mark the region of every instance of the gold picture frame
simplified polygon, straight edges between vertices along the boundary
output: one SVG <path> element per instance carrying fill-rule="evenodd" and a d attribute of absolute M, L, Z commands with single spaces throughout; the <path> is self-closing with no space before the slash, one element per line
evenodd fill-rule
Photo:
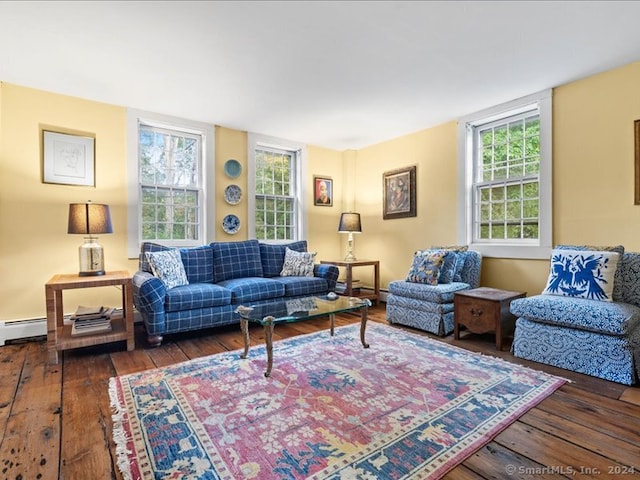
<path fill-rule="evenodd" d="M 414 217 L 417 215 L 416 210 L 416 166 L 408 167 L 394 170 L 383 173 L 383 219 L 390 219 L 410 217 Z"/>

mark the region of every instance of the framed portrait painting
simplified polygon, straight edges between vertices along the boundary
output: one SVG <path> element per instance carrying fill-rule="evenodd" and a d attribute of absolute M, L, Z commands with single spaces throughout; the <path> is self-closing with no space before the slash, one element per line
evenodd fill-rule
<path fill-rule="evenodd" d="M 314 176 L 314 206 L 333 206 L 333 182 L 331 178 L 327 177 Z"/>
<path fill-rule="evenodd" d="M 390 171 L 383 173 L 383 219 L 392 219 L 416 216 L 416 166 L 412 166 L 404 168 Z"/>
<path fill-rule="evenodd" d="M 93 137 L 61 133 L 43 130 L 43 179 L 45 183 L 72 185 L 95 186 L 95 167 L 94 163 L 95 151 L 95 141 Z"/>

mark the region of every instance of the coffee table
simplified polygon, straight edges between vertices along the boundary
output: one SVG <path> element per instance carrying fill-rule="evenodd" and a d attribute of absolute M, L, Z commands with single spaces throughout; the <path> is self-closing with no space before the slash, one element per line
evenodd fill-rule
<path fill-rule="evenodd" d="M 248 326 L 249 322 L 260 324 L 264 327 L 267 356 L 267 368 L 264 375 L 270 377 L 273 364 L 273 333 L 275 325 L 281 323 L 294 323 L 324 316 L 328 316 L 330 321 L 330 336 L 334 335 L 335 314 L 339 313 L 360 311 L 361 316 L 360 339 L 364 348 L 370 348 L 365 339 L 365 334 L 368 310 L 371 305 L 371 300 L 364 298 L 347 297 L 339 296 L 335 299 L 329 299 L 325 296 L 312 296 L 246 306 L 241 305 L 235 311 L 241 315 L 241 328 L 244 340 L 244 351 L 239 357 L 247 358 L 250 345 Z"/>

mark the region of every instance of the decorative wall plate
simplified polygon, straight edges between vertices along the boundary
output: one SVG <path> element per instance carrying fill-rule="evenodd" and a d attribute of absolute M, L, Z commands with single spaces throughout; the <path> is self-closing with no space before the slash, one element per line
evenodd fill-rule
<path fill-rule="evenodd" d="M 233 184 L 226 187 L 224 193 L 224 198 L 227 203 L 233 205 L 237 205 L 241 201 L 242 195 L 242 189 L 237 185 Z"/>
<path fill-rule="evenodd" d="M 230 215 L 225 216 L 222 222 L 222 227 L 226 234 L 235 234 L 239 231 L 240 227 L 240 222 L 239 218 L 235 215 L 230 214 Z"/>
<path fill-rule="evenodd" d="M 242 167 L 239 161 L 234 159 L 230 159 L 225 162 L 224 170 L 226 175 L 231 178 L 236 178 L 240 175 L 242 171 Z"/>

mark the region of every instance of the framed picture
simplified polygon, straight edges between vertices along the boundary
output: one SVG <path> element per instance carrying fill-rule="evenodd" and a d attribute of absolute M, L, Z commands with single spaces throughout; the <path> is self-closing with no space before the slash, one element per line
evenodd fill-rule
<path fill-rule="evenodd" d="M 95 141 L 93 137 L 60 133 L 43 130 L 43 179 L 45 183 L 50 183 L 72 185 L 95 186 Z"/>
<path fill-rule="evenodd" d="M 634 192 L 635 190 L 634 203 L 636 205 L 640 205 L 640 120 L 634 120 L 634 143 L 635 163 L 634 161 L 635 169 L 635 185 Z"/>
<path fill-rule="evenodd" d="M 313 180 L 314 184 L 314 206 L 333 206 L 333 182 L 331 178 L 327 177 L 314 176 Z"/>
<path fill-rule="evenodd" d="M 399 169 L 383 173 L 383 219 L 392 219 L 416 216 L 416 166 L 412 166 L 405 168 Z"/>

